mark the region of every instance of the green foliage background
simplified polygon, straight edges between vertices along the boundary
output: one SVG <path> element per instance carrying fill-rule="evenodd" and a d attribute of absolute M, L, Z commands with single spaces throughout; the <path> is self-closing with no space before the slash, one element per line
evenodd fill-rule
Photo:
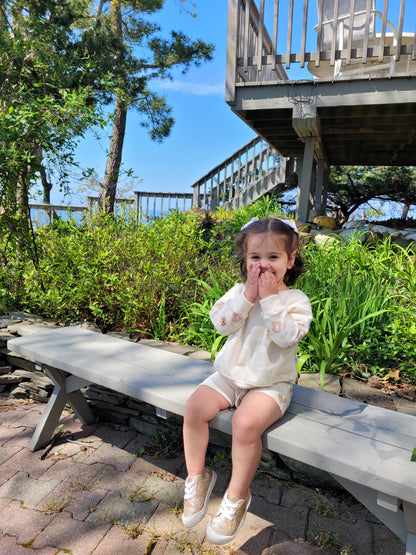
<path fill-rule="evenodd" d="M 0 313 L 23 310 L 67 323 L 92 319 L 104 331 L 123 330 L 145 337 L 179 341 L 207 349 L 215 355 L 225 338 L 218 335 L 209 320 L 209 311 L 213 303 L 239 279 L 233 255 L 233 241 L 241 226 L 254 216 L 282 215 L 272 199 L 266 199 L 234 212 L 219 211 L 213 214 L 173 212 L 167 217 L 147 225 L 123 218 L 117 219 L 102 215 L 80 224 L 59 221 L 36 232 L 38 262 L 36 266 L 18 245 L 7 240 L 5 234 L 0 235 Z M 388 240 L 363 244 L 358 237 L 349 243 L 334 237 L 323 248 L 311 242 L 302 246 L 306 271 L 297 284 L 311 299 L 315 317 L 309 333 L 299 345 L 298 369 L 327 373 L 347 372 L 362 377 L 399 375 L 406 381 L 416 383 L 416 328 L 414 302 L 416 291 L 415 251 L 391 244 Z"/>

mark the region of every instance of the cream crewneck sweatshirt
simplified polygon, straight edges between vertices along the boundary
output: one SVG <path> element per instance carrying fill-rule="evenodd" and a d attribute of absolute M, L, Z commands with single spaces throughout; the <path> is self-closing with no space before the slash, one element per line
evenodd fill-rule
<path fill-rule="evenodd" d="M 251 303 L 244 295 L 245 284 L 238 283 L 216 302 L 210 312 L 211 320 L 219 333 L 230 336 L 216 358 L 214 365 L 215 370 L 225 377 L 232 380 L 239 388 L 267 387 L 280 382 L 294 383 L 297 376 L 296 357 L 298 342 L 306 335 L 313 317 L 310 301 L 302 291 L 293 288 Z"/>

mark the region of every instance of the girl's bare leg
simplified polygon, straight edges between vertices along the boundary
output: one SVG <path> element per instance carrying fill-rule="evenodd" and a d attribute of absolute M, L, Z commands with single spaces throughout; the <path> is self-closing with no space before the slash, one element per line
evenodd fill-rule
<path fill-rule="evenodd" d="M 223 396 L 213 389 L 207 386 L 201 385 L 197 389 L 188 400 L 185 408 L 183 428 L 183 434 L 185 457 L 188 474 L 190 476 L 196 476 L 202 474 L 205 466 L 205 459 L 206 451 L 209 439 L 209 422 L 216 416 L 219 411 L 229 407 L 229 403 Z"/>
<path fill-rule="evenodd" d="M 243 398 L 233 417 L 232 452 L 232 474 L 229 489 L 230 494 L 241 499 L 246 498 L 248 491 L 262 457 L 262 435 L 264 431 L 281 417 L 281 411 L 275 400 L 263 393 L 253 391 L 246 394 Z"/>

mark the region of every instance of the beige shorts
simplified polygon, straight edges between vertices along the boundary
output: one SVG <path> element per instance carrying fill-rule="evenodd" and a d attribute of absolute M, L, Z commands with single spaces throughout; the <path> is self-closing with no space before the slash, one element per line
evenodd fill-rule
<path fill-rule="evenodd" d="M 254 391 L 263 393 L 269 396 L 275 400 L 281 411 L 282 416 L 286 411 L 291 401 L 293 389 L 292 384 L 287 382 L 277 383 L 269 387 L 259 387 L 247 389 L 237 388 L 232 381 L 225 378 L 216 371 L 200 384 L 210 387 L 219 393 L 230 403 L 230 407 L 237 407 L 240 403 L 243 397 L 250 391 Z"/>

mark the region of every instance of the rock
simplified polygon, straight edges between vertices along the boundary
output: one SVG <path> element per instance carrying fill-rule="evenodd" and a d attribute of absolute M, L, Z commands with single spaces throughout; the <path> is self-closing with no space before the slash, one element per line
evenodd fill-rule
<path fill-rule="evenodd" d="M 316 233 L 312 232 L 317 230 L 313 230 L 312 229 L 311 234 L 313 236 L 313 240 L 317 245 L 322 247 L 328 244 L 334 243 L 337 239 L 336 234 L 330 231 L 326 231 L 322 230 Z"/>
<path fill-rule="evenodd" d="M 339 234 L 344 240 L 348 243 L 355 239 L 359 239 L 360 241 L 364 243 L 371 233 L 369 225 L 360 227 L 349 229 L 342 230 Z"/>
<path fill-rule="evenodd" d="M 396 235 L 400 234 L 400 231 L 396 229 L 391 228 L 381 225 L 373 224 L 369 224 L 370 229 L 375 233 L 379 233 L 384 236 L 392 235 Z"/>
<path fill-rule="evenodd" d="M 280 454 L 279 457 L 291 471 L 295 479 L 304 484 L 313 487 L 327 488 L 341 490 L 343 489 L 338 482 L 328 473 L 310 465 L 298 461 L 289 457 Z"/>
<path fill-rule="evenodd" d="M 99 333 L 102 333 L 101 329 L 93 322 L 82 322 L 82 323 L 78 325 L 78 327 Z"/>
<path fill-rule="evenodd" d="M 191 358 L 194 358 L 198 360 L 203 360 L 207 361 L 212 362 L 211 355 L 209 352 L 202 349 L 197 349 L 196 351 L 192 352 L 188 355 L 190 359 Z"/>
<path fill-rule="evenodd" d="M 314 389 L 323 391 L 337 395 L 341 395 L 341 389 L 339 376 L 331 375 L 325 375 L 324 384 L 322 389 L 320 379 L 320 374 L 316 373 L 301 372 L 300 377 L 299 375 L 298 385 Z"/>
<path fill-rule="evenodd" d="M 359 220 L 350 220 L 343 224 L 342 229 L 350 229 L 360 227 L 367 225 L 367 220 L 363 219 Z"/>
<path fill-rule="evenodd" d="M 343 380 L 342 391 L 342 396 L 346 398 L 369 404 L 383 407 L 391 410 L 395 410 L 394 402 L 390 396 L 383 393 L 370 387 L 365 383 L 350 378 L 346 378 Z"/>
<path fill-rule="evenodd" d="M 141 344 L 153 347 L 186 356 L 194 352 L 196 348 L 188 346 L 170 342 L 157 340 L 144 339 L 140 341 Z"/>
<path fill-rule="evenodd" d="M 7 327 L 21 322 L 23 320 L 17 320 L 19 321 L 14 320 L 9 317 L 5 316 L 1 316 L 3 317 L 0 317 L 0 329 L 1 329 L 9 328 Z"/>
<path fill-rule="evenodd" d="M 15 336 L 9 332 L 4 330 L 0 330 L 0 348 L 3 348 L 7 346 L 7 341 L 14 338 Z"/>
<path fill-rule="evenodd" d="M 21 335 L 23 335 L 22 331 L 24 327 L 29 327 L 33 324 L 29 321 L 25 321 L 23 322 L 15 323 L 11 325 L 8 326 L 7 331 L 12 334 L 17 335 L 17 334 Z M 21 333 L 19 334 L 19 330 L 21 330 Z"/>
<path fill-rule="evenodd" d="M 10 351 L 7 355 L 7 359 L 8 363 L 13 367 L 18 368 L 22 368 L 26 370 L 32 371 L 36 371 L 36 362 L 24 356 L 14 352 Z"/>
<path fill-rule="evenodd" d="M 55 324 L 47 323 L 43 323 L 39 324 L 23 324 L 17 327 L 17 331 L 16 333 L 20 336 L 25 336 L 44 332 L 54 328 L 59 327 Z"/>
<path fill-rule="evenodd" d="M 416 417 L 416 402 L 394 395 L 393 394 L 392 398 L 394 405 L 396 411 L 399 412 L 411 415 Z"/>
<path fill-rule="evenodd" d="M 0 384 L 1 386 L 14 384 L 19 383 L 23 380 L 19 377 L 10 373 L 12 374 L 8 374 L 0 375 Z"/>

